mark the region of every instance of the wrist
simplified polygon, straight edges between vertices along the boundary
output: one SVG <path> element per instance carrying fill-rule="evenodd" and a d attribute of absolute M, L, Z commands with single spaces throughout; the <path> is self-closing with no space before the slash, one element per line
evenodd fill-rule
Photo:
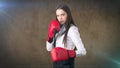
<path fill-rule="evenodd" d="M 49 38 L 48 42 L 50 43 L 53 42 L 53 38 Z"/>

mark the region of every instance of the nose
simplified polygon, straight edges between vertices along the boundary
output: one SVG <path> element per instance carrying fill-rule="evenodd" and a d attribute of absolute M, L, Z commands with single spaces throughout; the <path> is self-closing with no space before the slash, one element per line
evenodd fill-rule
<path fill-rule="evenodd" d="M 62 16 L 60 16 L 59 19 L 62 20 Z"/>

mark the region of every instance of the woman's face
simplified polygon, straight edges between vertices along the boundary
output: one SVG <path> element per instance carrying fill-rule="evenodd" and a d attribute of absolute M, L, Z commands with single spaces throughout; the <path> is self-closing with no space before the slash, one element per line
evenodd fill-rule
<path fill-rule="evenodd" d="M 67 13 L 62 9 L 58 9 L 56 10 L 56 14 L 58 21 L 61 23 L 59 24 L 64 24 L 66 22 L 67 18 Z"/>

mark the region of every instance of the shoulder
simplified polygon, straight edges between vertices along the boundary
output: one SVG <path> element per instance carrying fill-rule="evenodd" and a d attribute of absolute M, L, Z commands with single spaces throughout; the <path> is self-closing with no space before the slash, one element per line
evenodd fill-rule
<path fill-rule="evenodd" d="M 71 35 L 73 36 L 77 34 L 79 34 L 78 27 L 74 25 L 71 25 L 68 32 L 68 36 L 72 36 Z"/>
<path fill-rule="evenodd" d="M 71 25 L 68 32 L 71 32 L 78 31 L 78 27 L 74 25 Z"/>

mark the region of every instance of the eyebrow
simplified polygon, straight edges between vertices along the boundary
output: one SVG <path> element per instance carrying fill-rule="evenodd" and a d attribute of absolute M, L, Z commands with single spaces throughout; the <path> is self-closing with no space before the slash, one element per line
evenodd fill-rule
<path fill-rule="evenodd" d="M 61 15 L 65 15 L 65 13 L 61 13 L 63 14 L 59 14 Z M 58 16 L 57 13 L 56 15 Z"/>

